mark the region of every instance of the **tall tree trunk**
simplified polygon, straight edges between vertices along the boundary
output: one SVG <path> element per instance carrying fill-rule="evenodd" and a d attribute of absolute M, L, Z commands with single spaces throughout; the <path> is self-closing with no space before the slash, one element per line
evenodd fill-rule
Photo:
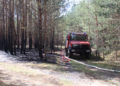
<path fill-rule="evenodd" d="M 43 38 L 42 29 L 43 31 L 42 26 L 42 1 L 40 0 L 38 0 L 38 21 L 39 27 L 38 25 L 39 31 L 39 46 L 38 44 L 39 55 L 41 58 L 42 60 L 43 58 Z"/>

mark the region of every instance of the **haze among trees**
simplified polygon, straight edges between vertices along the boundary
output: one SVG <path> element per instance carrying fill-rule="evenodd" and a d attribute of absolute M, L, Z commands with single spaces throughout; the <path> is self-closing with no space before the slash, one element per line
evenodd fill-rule
<path fill-rule="evenodd" d="M 4 51 L 15 55 L 18 50 L 21 54 L 25 54 L 26 50 L 27 49 L 32 50 L 30 49 L 34 48 L 39 51 L 39 55 L 42 59 L 42 54 L 43 52 L 47 52 L 54 49 L 56 45 L 62 45 L 64 42 L 65 36 L 66 36 L 68 32 L 87 32 L 89 36 L 89 40 L 91 41 L 92 47 L 99 51 L 99 53 L 103 55 L 104 59 L 106 55 L 114 52 L 114 56 L 115 58 L 119 57 L 120 45 L 120 0 L 84 0 L 79 3 L 72 8 L 72 11 L 68 12 L 64 15 L 61 16 L 61 12 L 60 9 L 65 7 L 64 2 L 66 1 L 64 0 L 0 0 L 0 50 L 4 50 Z"/>

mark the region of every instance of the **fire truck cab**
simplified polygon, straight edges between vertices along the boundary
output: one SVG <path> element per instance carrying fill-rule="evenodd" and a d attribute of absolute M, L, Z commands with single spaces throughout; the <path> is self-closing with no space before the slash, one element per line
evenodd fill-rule
<path fill-rule="evenodd" d="M 65 47 L 66 56 L 70 57 L 70 58 L 75 54 L 81 55 L 87 57 L 85 58 L 90 58 L 91 54 L 91 49 L 90 42 L 88 40 L 88 35 L 85 33 L 79 33 L 71 32 L 73 33 L 69 33 L 66 38 L 66 42 Z"/>

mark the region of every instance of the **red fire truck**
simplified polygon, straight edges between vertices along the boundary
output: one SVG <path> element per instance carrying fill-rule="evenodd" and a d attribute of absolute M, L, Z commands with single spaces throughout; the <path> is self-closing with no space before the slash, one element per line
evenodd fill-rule
<path fill-rule="evenodd" d="M 85 56 L 86 58 L 90 58 L 91 54 L 91 49 L 90 42 L 88 40 L 88 35 L 85 33 L 79 33 L 71 32 L 73 33 L 69 33 L 66 38 L 66 43 L 65 48 L 66 56 L 70 57 L 74 57 L 72 56 L 75 55 L 75 54 Z"/>

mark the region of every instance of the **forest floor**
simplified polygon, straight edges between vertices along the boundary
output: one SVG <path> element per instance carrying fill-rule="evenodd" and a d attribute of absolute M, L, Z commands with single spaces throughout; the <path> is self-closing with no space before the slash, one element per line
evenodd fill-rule
<path fill-rule="evenodd" d="M 47 62 L 39 61 L 38 60 L 38 55 L 34 50 L 30 52 L 29 53 L 28 51 L 26 55 L 22 55 L 18 53 L 17 52 L 17 56 L 13 56 L 6 53 L 2 51 L 0 51 L 0 86 L 120 86 L 120 73 L 109 72 L 105 71 L 98 70 L 93 68 L 89 68 L 72 61 L 68 64 L 65 64 L 61 62 L 61 56 L 53 55 L 49 54 L 48 56 L 47 54 Z"/>

